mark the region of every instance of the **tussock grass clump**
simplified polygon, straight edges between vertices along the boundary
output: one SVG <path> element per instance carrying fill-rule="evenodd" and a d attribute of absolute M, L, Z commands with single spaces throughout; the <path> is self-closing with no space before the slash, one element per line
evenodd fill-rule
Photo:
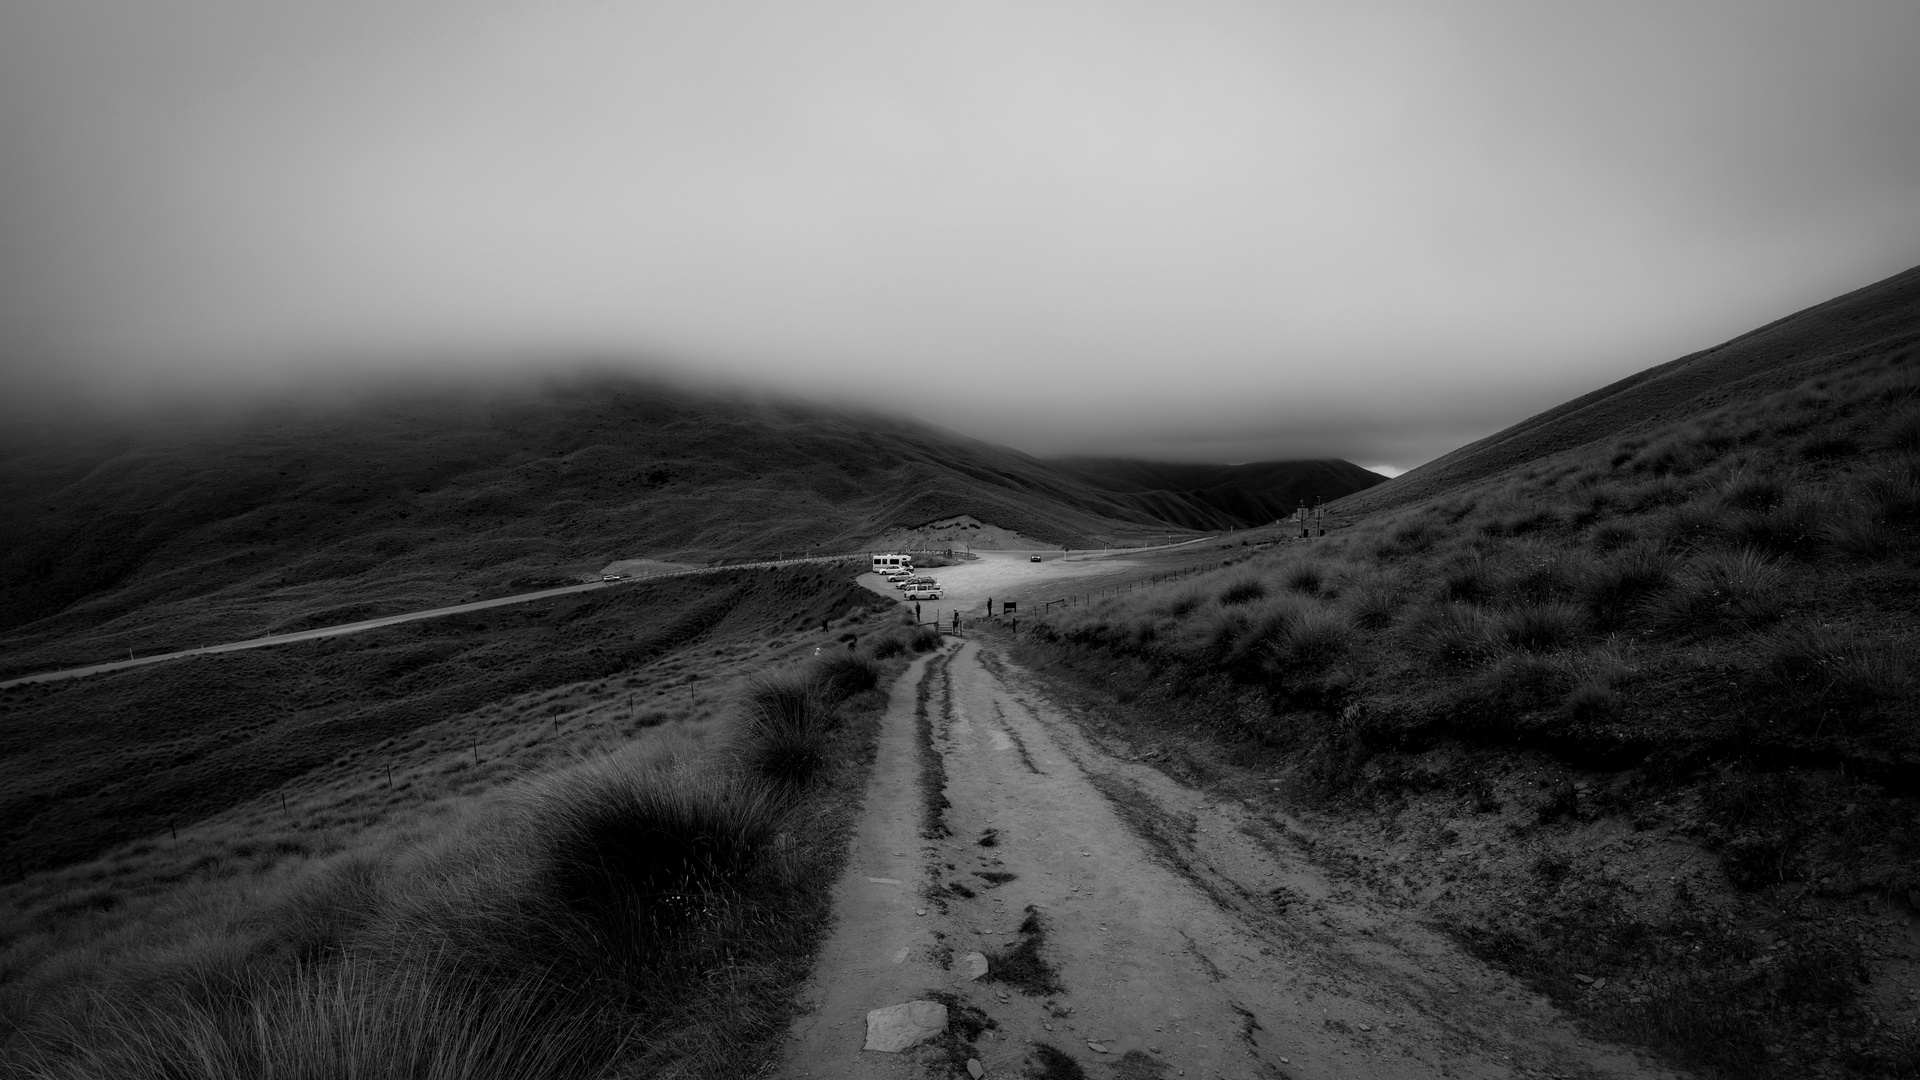
<path fill-rule="evenodd" d="M 1785 576 L 1777 564 L 1759 551 L 1745 549 L 1703 557 L 1680 574 L 1675 588 L 1651 600 L 1646 609 L 1651 626 L 1670 635 L 1702 635 L 1754 628 L 1778 619 L 1783 609 L 1779 591 Z"/>
<path fill-rule="evenodd" d="M 1311 605 L 1284 622 L 1266 641 L 1268 669 L 1272 672 L 1281 675 L 1323 671 L 1345 656 L 1354 645 L 1354 626 L 1344 611 Z"/>
<path fill-rule="evenodd" d="M 819 692 L 829 703 L 836 704 L 877 687 L 883 675 L 880 665 L 872 658 L 853 653 L 836 651 L 824 655 L 814 662 L 813 669 Z"/>
<path fill-rule="evenodd" d="M 1397 582 L 1382 576 L 1371 578 L 1345 596 L 1344 605 L 1355 625 L 1366 630 L 1382 630 L 1392 625 L 1406 600 Z"/>
<path fill-rule="evenodd" d="M 1544 603 L 1522 605 L 1500 613 L 1491 620 L 1491 637 L 1508 646 L 1529 651 L 1543 651 L 1563 647 L 1575 641 L 1584 631 L 1584 616 L 1580 608 L 1568 602 L 1553 601 Z"/>
<path fill-rule="evenodd" d="M 1318 563 L 1297 563 L 1287 569 L 1282 576 L 1282 582 L 1289 590 L 1310 595 L 1319 593 L 1328 580 L 1325 569 Z"/>
<path fill-rule="evenodd" d="M 89 1024 L 62 1031 L 61 1046 L 42 1044 L 30 1050 L 13 1075 L 45 1080 L 172 1076 L 211 1080 L 253 1080 L 260 1077 L 423 1077 L 435 1080 L 566 1080 L 599 1074 L 614 1064 L 621 1048 L 590 1009 L 558 1009 L 555 988 L 534 980 L 499 988 L 434 967 L 389 968 L 358 959 L 345 963 L 287 972 L 226 1002 L 199 1000 L 162 1004 L 151 1000 L 101 999 Z"/>
<path fill-rule="evenodd" d="M 1603 631 L 1618 630 L 1627 625 L 1634 612 L 1650 598 L 1670 586 L 1673 577 L 1672 560 L 1661 548 L 1645 547 L 1614 558 L 1587 564 L 1577 587 L 1578 595 L 1595 627 Z"/>
<path fill-rule="evenodd" d="M 751 681 L 742 697 L 735 752 L 744 770 L 785 790 L 805 786 L 828 763 L 827 746 L 831 733 L 841 721 L 820 677 L 812 673 L 795 672 L 776 676 L 762 676 Z"/>
<path fill-rule="evenodd" d="M 1228 584 L 1219 594 L 1219 603 L 1224 606 L 1244 604 L 1264 598 L 1268 592 L 1268 585 L 1264 579 L 1250 576 L 1238 579 Z"/>
<path fill-rule="evenodd" d="M 1920 454 L 1920 409 L 1907 409 L 1891 419 L 1881 431 L 1877 443 L 1880 448 L 1899 453 Z"/>
<path fill-rule="evenodd" d="M 1910 670 L 1904 659 L 1849 631 L 1823 627 L 1789 629 L 1773 640 L 1765 662 L 1771 688 L 1784 695 L 1789 708 L 1806 711 L 1814 724 L 1826 724 L 1829 720 L 1866 719 L 1861 708 L 1877 702 L 1899 699 L 1910 690 Z"/>
<path fill-rule="evenodd" d="M 687 928 L 723 921 L 755 890 L 777 890 L 778 861 L 767 858 L 781 821 L 780 802 L 765 789 L 701 771 L 641 766 L 613 759 L 581 768 L 538 796 L 534 831 L 542 848 L 534 858 L 533 895 L 578 918 L 577 926 L 606 957 L 630 961 L 654 960 Z"/>
<path fill-rule="evenodd" d="M 1426 605 L 1412 610 L 1403 620 L 1404 634 L 1415 649 L 1435 662 L 1445 666 L 1459 667 L 1482 662 L 1494 652 L 1491 619 L 1485 610 L 1470 604 L 1444 602 Z"/>
<path fill-rule="evenodd" d="M 1735 544 L 1776 554 L 1805 556 L 1813 554 L 1820 546 L 1822 524 L 1829 517 L 1821 500 L 1796 494 L 1764 509 L 1748 510 L 1732 515 L 1723 528 L 1724 535 Z"/>

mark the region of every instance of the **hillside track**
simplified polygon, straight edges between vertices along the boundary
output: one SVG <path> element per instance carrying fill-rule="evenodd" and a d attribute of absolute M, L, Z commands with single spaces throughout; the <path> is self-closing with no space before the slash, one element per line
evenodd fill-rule
<path fill-rule="evenodd" d="M 357 633 L 409 622 L 451 616 L 575 594 L 675 578 L 762 569 L 863 560 L 868 556 L 861 554 L 807 557 L 671 571 L 615 581 L 603 580 L 397 614 L 353 622 L 157 654 L 17 677 L 0 682 L 0 688 L 101 674 L 185 658 L 275 646 Z"/>
<path fill-rule="evenodd" d="M 859 835 L 836 893 L 837 923 L 807 990 L 809 1010 L 794 1024 L 786 1077 L 946 1077 L 974 1057 L 988 1077 L 1039 1074 L 1038 1044 L 1047 1044 L 1104 1077 L 1650 1077 L 1670 1075 L 1631 1052 L 1583 1037 L 1543 999 L 1471 958 L 1405 911 L 1336 881 L 1313 862 L 1309 843 L 1287 821 L 1183 787 L 1148 765 L 1113 757 L 1052 707 L 988 639 L 959 642 L 916 664 L 895 688 Z M 863 1051 L 867 1010 L 943 994 L 955 1019 L 977 1009 L 992 1026 L 894 1054 Z M 999 982 L 1021 972 L 1005 954 L 985 980 L 969 981 L 968 953 L 1002 954 L 1035 944 L 1054 981 Z"/>

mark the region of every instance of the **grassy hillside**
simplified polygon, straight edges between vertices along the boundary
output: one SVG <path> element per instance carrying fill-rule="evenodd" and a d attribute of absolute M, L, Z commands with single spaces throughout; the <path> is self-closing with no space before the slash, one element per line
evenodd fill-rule
<path fill-rule="evenodd" d="M 1177 464 L 1106 458 L 1068 458 L 1049 461 L 1052 466 L 1096 488 L 1125 496 L 1130 504 L 1159 519 L 1199 531 L 1256 527 L 1287 517 L 1302 503 L 1312 505 L 1319 499 L 1331 500 L 1383 483 L 1386 478 L 1338 459 L 1247 463 L 1239 465 Z"/>
<path fill-rule="evenodd" d="M 1751 400 L 1911 348 L 1920 341 L 1920 266 L 1776 321 L 1722 344 L 1636 373 L 1456 450 L 1375 488 L 1342 500 L 1338 509 L 1343 514 L 1376 512 L 1412 504 L 1560 453 L 1682 423 L 1727 404 Z"/>
<path fill-rule="evenodd" d="M 262 411 L 221 420 L 14 440 L 0 467 L 0 646 L 9 673 L 208 643 L 512 592 L 593 571 L 618 557 L 694 562 L 854 549 L 885 529 L 967 513 L 1050 543 L 1086 545 L 1088 537 L 1159 526 L 1136 508 L 1013 451 L 909 423 L 793 404 L 712 397 L 626 379 L 584 377 L 534 388 L 423 392 L 305 410 Z"/>
<path fill-rule="evenodd" d="M 1577 402 L 1401 481 L 1348 498 L 1346 507 L 1393 506 L 1327 538 L 1250 549 L 1203 574 L 1035 617 L 1027 656 L 1075 678 L 1105 716 L 1128 717 L 1144 741 L 1215 747 L 1220 760 L 1290 778 L 1293 797 L 1355 835 L 1355 871 L 1604 1029 L 1715 1076 L 1920 1076 L 1919 977 L 1904 961 L 1920 933 L 1920 415 L 1920 277 L 1910 273 Z"/>
<path fill-rule="evenodd" d="M 99 677 L 0 690 L 0 836 L 13 872 L 61 866 L 257 798 L 313 771 L 359 764 L 376 772 L 397 763 L 404 772 L 414 755 L 478 747 L 481 760 L 500 754 L 493 723 L 559 687 L 600 683 L 630 708 L 610 732 L 625 733 L 659 722 L 661 699 L 690 695 L 682 673 L 660 677 L 695 650 L 797 634 L 875 600 L 832 569 L 676 580 L 408 624 L 340 638 L 190 659 Z"/>
<path fill-rule="evenodd" d="M 938 637 L 900 624 L 888 606 L 830 574 L 782 572 L 652 586 L 443 624 L 415 624 L 328 643 L 99 678 L 6 695 L 7 876 L 0 888 L 0 1072 L 27 1078 L 409 1075 L 510 1080 L 608 1075 L 736 1076 L 757 1073 L 777 1054 L 828 910 L 889 680 Z"/>

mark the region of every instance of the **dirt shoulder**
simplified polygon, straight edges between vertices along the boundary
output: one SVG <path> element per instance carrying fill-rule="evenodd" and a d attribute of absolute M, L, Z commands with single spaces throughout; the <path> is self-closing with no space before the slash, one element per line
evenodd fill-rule
<path fill-rule="evenodd" d="M 988 1076 L 1111 1075 L 1129 1077 L 1669 1076 L 1634 1053 L 1587 1039 L 1545 999 L 1476 960 L 1402 909 L 1321 865 L 1313 835 L 1281 813 L 1184 787 L 1148 762 L 1124 759 L 1092 739 L 986 642 L 969 639 L 919 663 L 898 685 L 883 725 L 879 758 L 847 873 L 836 887 L 837 926 L 806 992 L 810 1010 L 796 1025 L 784 1074 L 791 1077 L 964 1076 L 970 1059 Z M 948 1034 L 899 1054 L 863 1050 L 867 1011 L 913 1000 L 939 1000 L 948 1008 Z M 990 960 L 985 978 L 973 980 L 975 952 Z"/>

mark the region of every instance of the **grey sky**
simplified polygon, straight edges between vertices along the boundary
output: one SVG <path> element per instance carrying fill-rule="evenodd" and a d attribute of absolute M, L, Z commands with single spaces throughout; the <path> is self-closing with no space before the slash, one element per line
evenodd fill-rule
<path fill-rule="evenodd" d="M 274 386 L 305 373 L 640 358 L 820 396 L 858 398 L 1034 452 L 1115 452 L 1221 460 L 1323 453 L 1406 467 L 1592 387 L 1920 262 L 1920 5 L 1909 0 L 1580 2 L 915 2 L 620 3 L 609 0 L 0 0 L 0 352 L 12 394 L 79 387 L 119 398 Z"/>

